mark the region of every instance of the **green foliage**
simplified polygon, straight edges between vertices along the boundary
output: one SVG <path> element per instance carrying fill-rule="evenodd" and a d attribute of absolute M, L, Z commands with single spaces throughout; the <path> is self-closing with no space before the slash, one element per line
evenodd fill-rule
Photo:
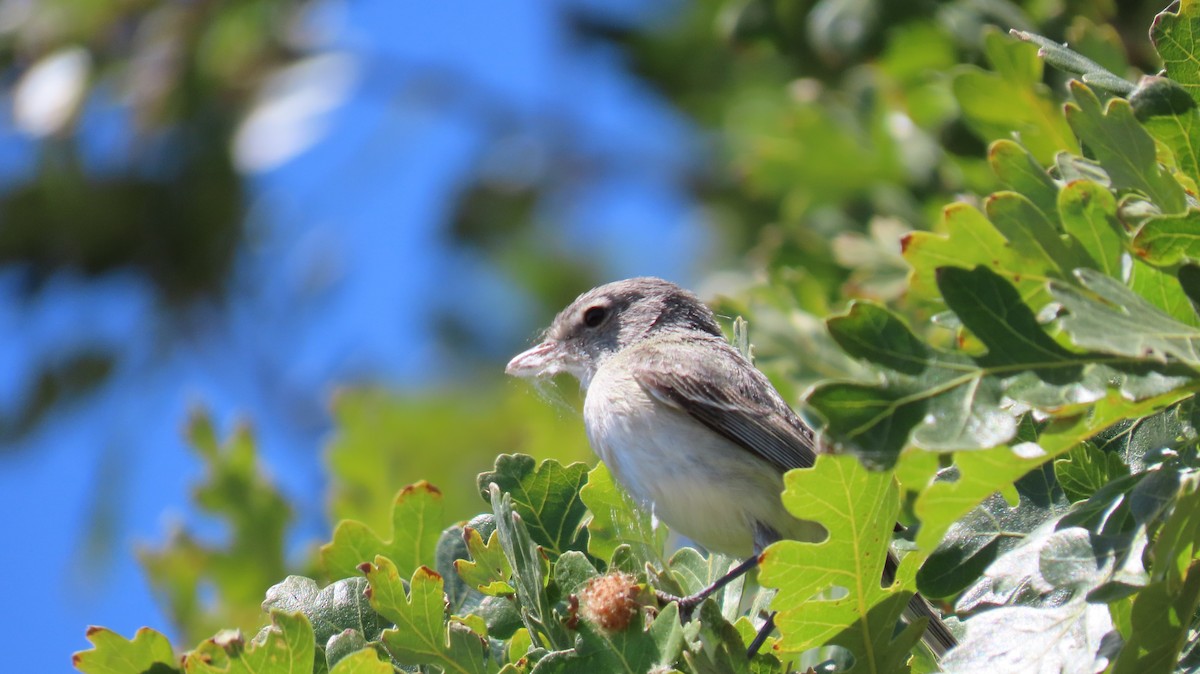
<path fill-rule="evenodd" d="M 738 562 L 685 547 L 668 554 L 666 529 L 620 490 L 604 467 L 535 459 L 581 437 L 578 420 L 551 419 L 542 401 L 490 393 L 480 414 L 478 398 L 407 406 L 369 391 L 339 400 L 331 511 L 341 521 L 320 557 L 333 584 L 293 575 L 267 592 L 272 624 L 251 643 L 224 632 L 184 655 L 183 668 L 339 671 L 407 670 L 477 672 L 669 671 L 762 674 L 802 671 L 1194 671 L 1200 661 L 1200 412 L 1200 317 L 1197 120 L 1197 2 L 1159 15 L 1151 34 L 1168 72 L 1133 82 L 1104 3 L 949 3 L 931 16 L 923 5 L 866 0 L 820 2 L 809 12 L 768 0 L 733 4 L 710 0 L 663 41 L 662 52 L 639 52 L 652 79 L 680 67 L 693 88 L 674 94 L 702 120 L 724 123 L 737 190 L 709 186 L 714 211 L 758 220 L 755 249 L 766 283 L 720 301 L 727 313 L 750 313 L 756 327 L 754 354 L 789 396 L 805 388 L 830 453 L 785 477 L 787 508 L 830 532 L 821 543 L 779 542 L 763 553 L 761 575 L 729 583 L 688 616 L 656 597 L 699 591 Z M 244 435 L 219 452 L 210 431 L 197 439 L 216 476 L 202 493 L 205 505 L 233 523 L 233 554 L 172 546 L 151 572 L 168 575 L 176 619 L 195 629 L 195 582 L 212 579 L 223 601 L 246 603 L 240 582 L 265 587 L 285 575 L 278 557 L 270 577 L 227 578 L 225 566 L 255 563 L 251 524 L 281 546 L 285 507 L 256 473 Z M 131 642 L 98 628 L 75 664 L 85 672 L 178 667 L 161 635 L 143 631 Z M 443 471 L 448 496 L 420 482 L 392 497 L 400 472 L 457 457 L 481 437 L 499 459 L 474 482 L 483 504 L 448 505 L 470 489 L 468 476 Z M 962 640 L 939 664 L 916 648 L 922 626 L 900 617 L 917 589 L 938 602 Z M 902 519 L 905 556 L 889 587 L 880 585 L 896 521 Z M 771 609 L 779 629 L 752 660 L 744 652 Z M 902 262 L 910 271 L 905 282 L 867 283 L 871 273 L 893 274 Z M 1038 26 L 1068 26 L 1078 45 L 1038 33 Z M 978 29 L 1001 16 L 1020 33 Z M 744 322 L 733 328 L 739 348 L 751 352 Z M 1041 59 L 1082 79 L 1063 84 Z M 1069 22 L 1049 4 L 1088 13 Z M 875 55 L 871 64 L 846 64 L 846 54 Z M 728 43 L 712 47 L 714 21 Z M 519 419 L 547 416 L 523 429 Z"/>
<path fill-rule="evenodd" d="M 144 548 L 138 553 L 154 591 L 164 599 L 168 614 L 189 640 L 198 640 L 222 628 L 252 629 L 262 622 L 258 606 L 264 589 L 285 576 L 284 536 L 291 517 L 290 508 L 280 493 L 261 472 L 250 430 L 240 427 L 224 445 L 219 442 L 210 420 L 197 414 L 188 429 L 192 445 L 205 465 L 206 477 L 193 494 L 202 511 L 220 519 L 229 531 L 224 544 L 209 544 L 183 529 L 173 532 L 170 542 L 158 549 Z M 216 595 L 207 600 L 202 598 L 202 587 L 211 587 Z"/>
<path fill-rule="evenodd" d="M 334 531 L 332 542 L 322 547 L 320 555 L 322 564 L 331 578 L 344 578 L 353 575 L 359 564 L 380 555 L 388 557 L 407 575 L 432 556 L 442 530 L 445 526 L 441 492 L 427 482 L 422 481 L 404 488 L 396 497 L 393 504 L 392 539 L 384 541 L 362 523 L 352 520 L 342 520 Z"/>
<path fill-rule="evenodd" d="M 912 594 L 912 584 L 880 587 L 892 531 L 899 508 L 899 488 L 890 473 L 868 471 L 852 456 L 820 456 L 812 469 L 789 472 L 782 499 L 792 514 L 821 523 L 829 533 L 829 538 L 817 544 L 783 540 L 763 552 L 761 582 L 779 590 L 772 606 L 779 610 L 776 619 L 782 636 L 775 650 L 797 652 L 834 643 L 855 655 L 857 671 L 901 672 L 924 626 L 914 624 L 898 635 L 893 635 L 898 620 Z M 842 589 L 844 596 L 834 599 L 814 598 L 834 589 Z"/>
<path fill-rule="evenodd" d="M 168 672 L 179 671 L 175 668 L 176 660 L 168 639 L 159 632 L 146 627 L 139 629 L 132 640 L 127 640 L 109 629 L 93 627 L 88 630 L 87 638 L 93 643 L 93 649 L 75 654 L 73 661 L 74 667 L 87 674 L 118 674 L 126 672 Z"/>

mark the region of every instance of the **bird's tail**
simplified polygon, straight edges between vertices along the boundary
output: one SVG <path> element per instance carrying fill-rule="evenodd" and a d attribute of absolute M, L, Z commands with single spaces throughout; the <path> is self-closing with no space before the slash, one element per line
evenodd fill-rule
<path fill-rule="evenodd" d="M 903 616 L 910 621 L 923 617 L 928 618 L 928 623 L 922 638 L 923 643 L 928 647 L 939 660 L 945 653 L 958 644 L 957 639 L 943 621 L 940 615 L 920 593 L 914 593 L 910 600 Z M 894 579 L 896 570 L 898 566 L 898 560 L 890 550 L 884 569 L 884 582 L 890 584 Z"/>

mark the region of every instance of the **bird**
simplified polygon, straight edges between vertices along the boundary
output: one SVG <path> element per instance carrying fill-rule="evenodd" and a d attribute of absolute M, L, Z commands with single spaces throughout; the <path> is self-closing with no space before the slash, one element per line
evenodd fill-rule
<path fill-rule="evenodd" d="M 706 589 L 684 598 L 659 593 L 663 601 L 677 600 L 684 615 L 724 585 L 755 567 L 764 548 L 781 539 L 819 542 L 828 534 L 820 524 L 793 516 L 782 504 L 783 476 L 789 469 L 813 467 L 820 445 L 812 428 L 789 406 L 766 376 L 726 339 L 711 309 L 685 288 L 657 277 L 637 277 L 604 284 L 580 295 L 554 318 L 539 344 L 511 358 L 505 373 L 522 378 L 543 378 L 565 373 L 577 379 L 584 393 L 583 420 L 590 445 L 625 491 L 674 531 L 709 550 L 746 559 Z M 908 613 L 930 618 L 924 640 L 938 657 L 957 644 L 952 634 L 924 599 L 914 593 Z M 772 613 L 747 651 L 753 657 L 774 626 Z M 895 573 L 896 558 L 889 552 L 885 577 Z"/>

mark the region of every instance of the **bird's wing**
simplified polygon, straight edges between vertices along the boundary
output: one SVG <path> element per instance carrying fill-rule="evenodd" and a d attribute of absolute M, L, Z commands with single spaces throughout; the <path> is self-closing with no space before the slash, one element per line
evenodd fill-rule
<path fill-rule="evenodd" d="M 783 471 L 801 467 L 811 467 L 815 461 L 815 440 L 813 431 L 793 412 L 763 374 L 756 369 L 725 342 L 717 340 L 703 340 L 704 349 L 711 352 L 711 357 L 680 362 L 677 349 L 664 349 L 656 344 L 645 344 L 647 351 L 639 356 L 634 378 L 655 398 L 670 406 L 685 412 L 708 427 Z"/>

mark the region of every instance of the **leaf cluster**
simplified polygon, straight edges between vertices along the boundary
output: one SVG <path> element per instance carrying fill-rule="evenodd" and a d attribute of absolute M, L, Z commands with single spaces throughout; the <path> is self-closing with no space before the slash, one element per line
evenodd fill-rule
<path fill-rule="evenodd" d="M 842 218 L 856 198 L 882 204 L 888 183 L 935 195 L 943 207 L 932 228 L 901 231 L 875 217 L 870 234 L 842 244 L 843 262 L 858 254 L 862 269 L 904 269 L 903 280 L 859 299 L 806 335 L 827 370 L 805 395 L 828 450 L 813 467 L 788 473 L 783 504 L 830 532 L 820 543 L 781 541 L 763 553 L 759 577 L 731 583 L 688 616 L 656 600 L 655 590 L 680 596 L 704 587 L 737 562 L 684 547 L 668 555 L 665 528 L 625 496 L 605 469 L 505 454 L 476 483 L 486 511 L 465 523 L 451 524 L 438 490 L 422 482 L 400 491 L 387 514 L 341 521 L 311 574 L 334 581 L 322 589 L 313 578 L 292 577 L 271 589 L 263 605 L 273 621 L 251 641 L 224 631 L 177 660 L 160 634 L 141 631 L 131 642 L 100 628 L 89 634 L 96 647 L 75 656 L 82 671 L 112 671 L 121 661 L 163 671 L 288 671 L 360 671 L 356 668 L 478 672 L 780 672 L 815 666 L 827 671 L 1167 672 L 1196 670 L 1200 627 L 1200 426 L 1195 394 L 1200 384 L 1200 209 L 1198 205 L 1200 122 L 1200 2 L 1190 0 L 1157 15 L 1150 35 L 1166 70 L 1132 82 L 1129 63 L 1112 55 L 1108 33 L 1091 20 L 1076 32 L 1085 55 L 1022 25 L 1011 35 L 988 29 L 973 45 L 987 66 L 952 64 L 937 82 L 920 77 L 909 40 L 938 39 L 951 63 L 960 47 L 945 35 L 900 20 L 876 84 L 893 80 L 918 137 L 956 121 L 986 151 L 978 166 L 943 155 L 933 165 L 958 170 L 950 181 L 929 165 L 916 172 L 887 121 L 895 103 L 866 104 L 867 114 L 839 116 L 800 89 L 789 102 L 770 94 L 731 120 L 737 162 L 752 193 L 780 204 L 779 216 L 812 224 Z M 814 370 L 786 351 L 792 329 L 829 307 L 829 280 L 862 290 L 854 275 L 798 266 L 819 256 L 799 233 L 795 248 L 776 247 L 766 257 L 769 285 L 729 304 L 753 314 L 764 344 L 778 352 L 763 359 L 787 393 L 795 393 Z M 916 648 L 924 623 L 903 620 L 904 607 L 917 590 L 937 603 L 962 640 L 939 664 Z M 865 1 L 817 3 L 806 19 L 830 32 L 806 43 L 820 54 L 847 41 L 846 7 L 881 8 Z M 738 14 L 734 26 L 751 45 L 755 21 L 786 33 L 788 8 L 758 1 L 742 9 L 770 9 L 767 18 Z M 778 632 L 752 660 L 743 652 L 768 611 L 776 611 Z M 882 583 L 897 520 L 907 525 L 895 545 L 906 553 L 890 582 Z M 862 169 L 843 175 L 813 158 L 833 154 Z M 1045 62 L 1074 78 L 1056 90 L 1046 85 Z M 888 214 L 916 222 L 924 206 L 911 201 Z M 981 197 L 943 198 L 942 190 L 961 187 Z M 794 187 L 807 179 L 825 190 L 819 198 Z M 779 67 L 789 52 L 776 48 L 764 62 Z M 890 235 L 900 242 L 889 258 L 879 253 Z M 591 592 L 597 582 L 616 583 L 617 592 Z M 738 342 L 748 351 L 745 325 L 737 324 Z M 615 597 L 616 604 L 591 605 L 597 596 Z"/>

